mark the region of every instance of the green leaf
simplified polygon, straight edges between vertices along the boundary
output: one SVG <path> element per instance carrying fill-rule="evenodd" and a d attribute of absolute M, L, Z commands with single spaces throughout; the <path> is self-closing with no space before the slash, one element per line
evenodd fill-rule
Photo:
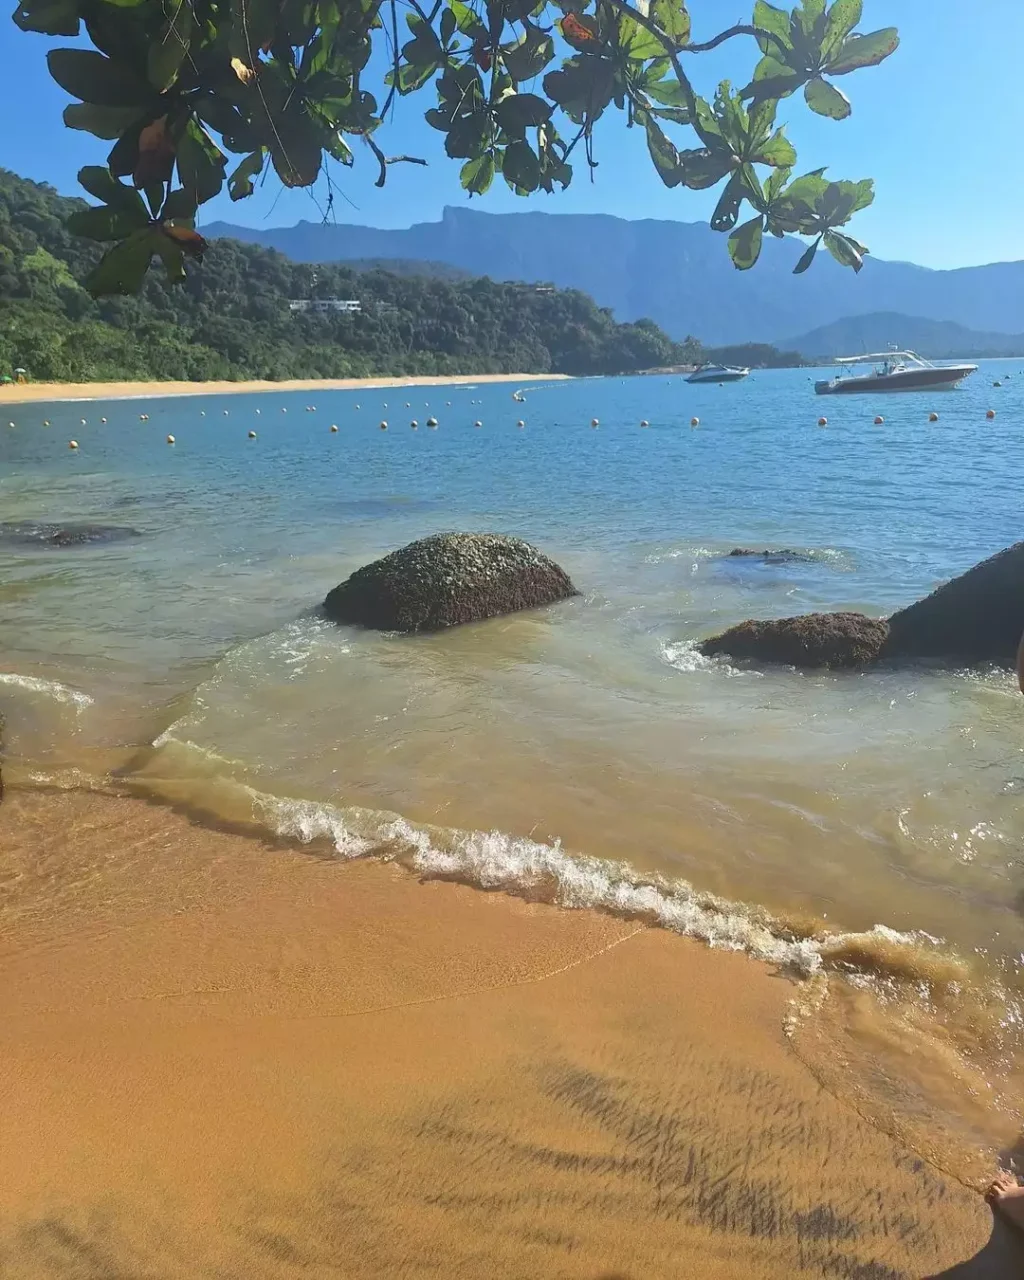
<path fill-rule="evenodd" d="M 833 56 L 860 21 L 863 8 L 862 0 L 835 0 L 828 13 L 824 36 L 821 43 L 821 56 L 826 62 Z"/>
<path fill-rule="evenodd" d="M 78 36 L 80 28 L 80 20 L 76 0 L 26 0 L 14 10 L 13 20 L 20 29 L 27 32 L 35 32 L 52 36 Z"/>
<path fill-rule="evenodd" d="M 555 57 L 555 49 L 553 39 L 534 26 L 528 26 L 518 44 L 502 46 L 501 51 L 503 62 L 509 74 L 517 84 L 537 76 Z"/>
<path fill-rule="evenodd" d="M 687 108 L 665 107 L 649 107 L 649 113 L 657 118 L 669 120 L 677 124 L 688 125 L 691 121 L 691 116 Z"/>
<path fill-rule="evenodd" d="M 655 0 L 650 8 L 650 15 L 660 29 L 666 33 L 680 48 L 689 42 L 691 31 L 691 20 L 684 0 Z"/>
<path fill-rule="evenodd" d="M 453 158 L 472 158 L 478 155 L 484 148 L 489 146 L 491 139 L 490 121 L 486 112 L 481 111 L 455 119 L 448 133 L 445 144 L 446 153 Z"/>
<path fill-rule="evenodd" d="M 863 257 L 867 251 L 864 246 L 860 244 L 852 238 L 840 232 L 830 229 L 824 233 L 824 244 L 837 262 L 844 266 L 851 267 L 858 274 L 863 266 Z"/>
<path fill-rule="evenodd" d="M 472 159 L 462 166 L 460 177 L 462 187 L 472 194 L 484 194 L 490 187 L 494 178 L 495 168 L 493 155 L 488 151 L 482 155 Z"/>
<path fill-rule="evenodd" d="M 561 70 L 550 72 L 544 77 L 543 88 L 548 97 L 555 101 L 575 123 L 580 124 L 598 119 L 611 100 L 614 90 L 614 70 L 611 63 L 601 58 L 584 55 L 567 61 Z"/>
<path fill-rule="evenodd" d="M 618 49 L 629 59 L 635 61 L 645 61 L 665 55 L 665 47 L 662 41 L 632 17 L 620 16 L 618 33 Z"/>
<path fill-rule="evenodd" d="M 644 121 L 649 152 L 659 176 L 665 185 L 670 188 L 679 185 L 683 177 L 677 148 L 668 138 L 654 119 L 648 113 Z"/>
<path fill-rule="evenodd" d="M 231 0 L 231 18 L 229 42 L 229 52 L 232 57 L 238 57 L 247 67 L 256 67 L 260 51 L 273 41 L 281 10 L 279 0 Z"/>
<path fill-rule="evenodd" d="M 754 7 L 753 26 L 774 34 L 786 49 L 791 47 L 790 34 L 790 14 L 762 0 L 758 0 Z M 780 51 L 777 43 L 758 35 L 757 40 L 763 54 L 769 54 L 773 52 L 777 55 Z"/>
<path fill-rule="evenodd" d="M 849 101 L 843 93 L 833 85 L 819 77 L 815 77 L 807 82 L 804 88 L 804 95 L 806 103 L 816 114 L 837 120 L 849 118 L 852 109 Z"/>
<path fill-rule="evenodd" d="M 502 173 L 508 183 L 520 191 L 533 192 L 539 184 L 541 173 L 539 159 L 531 147 L 524 140 L 517 140 L 509 144 L 505 150 L 502 163 Z"/>
<path fill-rule="evenodd" d="M 178 283 L 185 278 L 184 255 L 180 246 L 173 240 L 165 235 L 160 235 L 155 242 L 155 252 L 162 260 L 168 280 L 172 283 Z"/>
<path fill-rule="evenodd" d="M 685 91 L 679 81 L 675 78 L 646 83 L 645 90 L 649 97 L 662 104 L 684 110 L 687 116 L 686 124 L 689 122 L 689 104 Z"/>
<path fill-rule="evenodd" d="M 704 190 L 716 185 L 733 167 L 733 158 L 725 152 L 704 148 L 678 151 L 683 185 L 692 190 Z"/>
<path fill-rule="evenodd" d="M 284 185 L 291 188 L 310 186 L 320 173 L 323 160 L 323 134 L 316 122 L 307 115 L 301 102 L 292 99 L 287 110 L 276 120 L 276 128 L 269 147 L 272 165 Z M 364 109 L 369 110 L 369 102 Z"/>
<path fill-rule="evenodd" d="M 83 284 L 92 297 L 120 294 L 128 296 L 138 294 L 153 255 L 156 251 L 160 232 L 154 228 L 148 227 L 133 233 L 125 240 L 113 247 L 86 277 Z"/>
<path fill-rule="evenodd" d="M 429 81 L 436 72 L 440 64 L 436 62 L 404 63 L 399 66 L 397 84 L 398 92 L 404 96 L 416 91 Z M 389 73 L 385 78 L 387 83 L 392 83 L 394 79 L 393 73 Z"/>
<path fill-rule="evenodd" d="M 94 51 L 82 49 L 58 49 L 48 52 L 47 61 L 51 76 L 71 96 L 94 105 L 110 107 L 143 106 L 154 98 L 153 90 L 133 74 L 129 69 Z"/>
<path fill-rule="evenodd" d="M 192 194 L 184 189 L 177 189 L 169 193 L 160 212 L 160 220 L 164 222 L 183 222 L 190 223 L 194 220 L 196 212 L 196 204 Z"/>
<path fill-rule="evenodd" d="M 758 148 L 757 153 L 750 158 L 756 163 L 766 164 L 778 168 L 788 168 L 796 162 L 797 154 L 793 145 L 780 128 L 768 141 Z"/>
<path fill-rule="evenodd" d="M 226 159 L 209 135 L 193 118 L 178 142 L 176 156 L 178 173 L 182 186 L 194 195 L 197 205 L 206 202 L 218 194 L 223 184 Z M 286 117 L 278 121 L 277 130 L 279 138 L 284 130 Z"/>
<path fill-rule="evenodd" d="M 710 222 L 712 229 L 721 232 L 732 229 L 736 224 L 740 207 L 746 193 L 745 185 L 739 174 L 735 174 L 730 179 L 712 215 Z"/>
<path fill-rule="evenodd" d="M 449 0 L 449 8 L 455 17 L 457 29 L 474 41 L 487 35 L 487 28 L 474 10 L 462 0 Z"/>
<path fill-rule="evenodd" d="M 852 35 L 847 38 L 826 68 L 829 75 L 843 75 L 858 69 L 878 65 L 893 53 L 899 45 L 898 29 L 890 27 L 865 35 Z"/>
<path fill-rule="evenodd" d="M 753 79 L 740 93 L 740 98 L 758 100 L 786 98 L 808 79 L 808 73 L 798 71 L 771 55 L 765 55 L 756 66 Z"/>
<path fill-rule="evenodd" d="M 354 163 L 354 155 L 340 134 L 335 134 L 326 148 L 332 157 L 347 167 L 352 167 Z"/>
<path fill-rule="evenodd" d="M 262 147 L 243 159 L 228 178 L 228 184 L 229 196 L 233 202 L 252 195 L 255 180 L 263 170 L 265 155 Z"/>
<path fill-rule="evenodd" d="M 802 274 L 808 270 L 812 263 L 821 241 L 820 235 L 805 251 L 794 268 L 793 274 Z"/>
<path fill-rule="evenodd" d="M 739 226 L 729 235 L 728 246 L 734 265 L 740 270 L 747 270 L 754 266 L 760 254 L 763 240 L 763 220 L 761 214 Z"/>
<path fill-rule="evenodd" d="M 145 209 L 139 193 L 133 188 L 118 182 L 108 168 L 100 166 L 86 166 L 79 170 L 77 177 L 80 184 L 90 195 L 107 205 L 127 211 L 138 211 L 145 218 Z"/>
<path fill-rule="evenodd" d="M 457 28 L 457 20 L 455 15 L 450 8 L 445 8 L 441 13 L 439 26 L 441 44 L 447 47 L 450 43 L 454 35 Z"/>
<path fill-rule="evenodd" d="M 190 47 L 194 25 L 190 0 L 163 0 L 163 7 L 167 20 L 157 39 L 150 45 L 147 62 L 147 73 L 150 84 L 162 94 L 174 83 Z"/>
<path fill-rule="evenodd" d="M 103 107 L 87 103 L 72 103 L 63 110 L 63 121 L 68 128 L 85 131 L 100 139 L 113 140 L 118 139 L 138 118 L 138 109 L 133 107 Z"/>
<path fill-rule="evenodd" d="M 66 226 L 71 234 L 99 241 L 121 240 L 136 230 L 147 225 L 149 220 L 144 210 L 120 209 L 108 206 L 76 211 L 67 219 Z"/>
<path fill-rule="evenodd" d="M 549 119 L 552 109 L 548 102 L 534 94 L 510 94 L 498 102 L 494 110 L 495 119 L 501 128 L 512 137 L 522 137 L 526 128 L 539 126 Z"/>

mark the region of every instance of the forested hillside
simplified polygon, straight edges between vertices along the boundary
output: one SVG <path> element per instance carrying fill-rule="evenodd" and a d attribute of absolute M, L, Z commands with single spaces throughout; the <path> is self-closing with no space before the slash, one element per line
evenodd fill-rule
<path fill-rule="evenodd" d="M 139 298 L 92 300 L 79 283 L 99 256 L 99 247 L 68 234 L 63 220 L 83 202 L 60 197 L 53 190 L 0 169 L 0 371 L 24 366 L 33 380 L 310 378 L 392 374 L 454 374 L 517 372 L 611 373 L 671 364 L 693 358 L 694 352 L 670 341 L 650 320 L 621 325 L 583 293 L 474 279 L 450 280 L 331 265 L 294 264 L 275 251 L 219 239 L 183 285 L 170 286 L 152 271 Z M 288 300 L 308 297 L 360 299 L 360 314 L 301 315 L 289 311 Z"/>

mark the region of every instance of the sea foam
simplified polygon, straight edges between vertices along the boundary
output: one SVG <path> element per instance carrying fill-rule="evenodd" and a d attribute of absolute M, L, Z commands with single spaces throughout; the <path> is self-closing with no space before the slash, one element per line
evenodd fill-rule
<path fill-rule="evenodd" d="M 93 698 L 87 694 L 56 681 L 10 672 L 0 672 L 0 685 L 7 685 L 32 693 L 48 697 L 60 703 L 73 706 L 80 711 L 94 703 Z"/>

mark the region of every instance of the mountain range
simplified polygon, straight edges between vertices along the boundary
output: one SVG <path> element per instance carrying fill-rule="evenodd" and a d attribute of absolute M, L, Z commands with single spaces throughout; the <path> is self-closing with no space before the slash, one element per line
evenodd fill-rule
<path fill-rule="evenodd" d="M 848 317 L 779 344 L 811 360 L 847 355 L 886 351 L 892 346 L 911 350 L 926 358 L 941 359 L 1024 356 L 1024 334 L 1008 334 L 976 331 L 951 321 L 936 320 L 890 312 L 878 312 Z"/>
<path fill-rule="evenodd" d="M 790 338 L 853 316 L 887 312 L 959 324 L 986 333 L 1024 333 L 1024 261 L 945 270 L 869 258 L 859 276 L 837 264 L 824 252 L 804 275 L 791 274 L 804 246 L 794 238 L 767 239 L 757 267 L 741 274 L 732 267 L 723 236 L 705 224 L 655 220 L 626 220 L 603 214 L 488 213 L 448 206 L 439 221 L 418 223 L 404 229 L 382 229 L 356 225 L 301 222 L 290 228 L 255 229 L 217 222 L 203 228 L 208 237 L 226 237 L 274 248 L 298 262 L 333 262 L 367 259 L 425 260 L 500 280 L 548 283 L 583 290 L 622 321 L 649 317 L 677 340 L 690 333 L 712 346 L 751 341 L 793 345 Z"/>

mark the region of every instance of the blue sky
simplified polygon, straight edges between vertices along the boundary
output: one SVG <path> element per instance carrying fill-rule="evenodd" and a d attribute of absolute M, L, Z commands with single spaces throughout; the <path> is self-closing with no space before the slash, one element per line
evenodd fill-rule
<path fill-rule="evenodd" d="M 1024 172 L 1021 163 L 1020 57 L 1024 44 L 1024 0 L 983 0 L 973 8 L 957 0 L 865 0 L 862 30 L 897 24 L 903 41 L 899 51 L 882 66 L 845 77 L 841 84 L 853 101 L 854 115 L 842 124 L 814 117 L 798 97 L 782 104 L 780 115 L 799 151 L 801 170 L 828 164 L 834 177 L 876 178 L 877 202 L 850 227 L 879 256 L 943 268 L 1024 257 L 1020 236 Z M 72 194 L 79 166 L 102 161 L 110 145 L 64 128 L 60 114 L 68 98 L 47 76 L 45 50 L 69 42 L 21 33 L 7 17 L 0 17 L 0 117 L 6 122 L 0 146 L 0 165 Z M 394 166 L 382 192 L 372 185 L 378 171 L 371 155 L 358 151 L 354 171 L 335 166 L 337 220 L 392 228 L 437 219 L 443 206 L 466 200 L 458 182 L 458 165 L 443 154 L 442 136 L 422 122 L 422 112 L 433 103 L 431 90 L 399 102 L 395 118 L 386 125 L 381 145 L 388 154 L 407 153 L 425 156 L 429 167 Z M 709 216 L 715 196 L 665 189 L 654 174 L 640 130 L 627 131 L 618 112 L 600 130 L 593 184 L 581 165 L 567 192 L 518 199 L 499 181 L 472 205 L 486 211 L 604 212 L 628 218 L 651 217 L 691 221 Z M 309 192 L 283 191 L 273 178 L 250 200 L 233 205 L 225 195 L 203 209 L 205 222 L 217 218 L 255 226 L 272 226 L 321 217 Z M 740 38 L 712 53 L 690 59 L 697 89 L 710 96 L 718 79 L 746 80 L 757 56 L 753 42 Z M 753 0 L 690 0 L 695 38 L 702 39 L 744 16 Z M 314 193 L 324 202 L 323 182 Z"/>

